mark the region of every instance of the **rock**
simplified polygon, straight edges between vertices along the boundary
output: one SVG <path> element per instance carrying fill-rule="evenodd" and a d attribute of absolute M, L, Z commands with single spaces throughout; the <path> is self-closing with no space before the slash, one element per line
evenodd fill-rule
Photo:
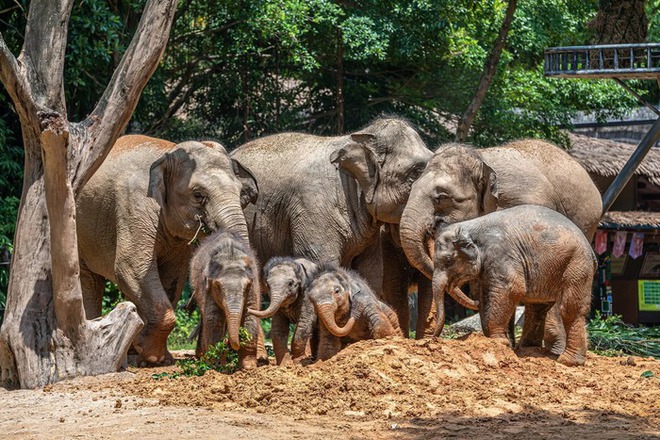
<path fill-rule="evenodd" d="M 476 314 L 457 322 L 449 326 L 454 331 L 462 333 L 481 332 L 482 330 L 480 318 L 479 314 Z M 515 314 L 515 322 L 517 326 L 522 326 L 524 322 L 524 306 L 517 306 Z"/>

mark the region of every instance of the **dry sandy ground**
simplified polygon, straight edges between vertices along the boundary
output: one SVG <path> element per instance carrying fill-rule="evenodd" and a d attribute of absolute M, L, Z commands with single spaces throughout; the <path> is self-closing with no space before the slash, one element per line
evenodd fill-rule
<path fill-rule="evenodd" d="M 84 378 L 58 384 L 42 390 L 0 391 L 0 438 L 154 438 L 265 438 L 269 439 L 316 438 L 364 438 L 429 439 L 433 438 L 660 439 L 660 361 L 640 358 L 606 358 L 590 354 L 585 368 L 567 368 L 533 350 L 518 354 L 478 334 L 463 340 L 396 340 L 364 341 L 350 346 L 333 359 L 306 366 L 268 367 L 228 375 L 211 372 L 202 377 L 154 380 L 152 373 L 177 369 L 142 369 L 95 378 Z M 644 371 L 651 371 L 655 377 L 643 378 Z"/>

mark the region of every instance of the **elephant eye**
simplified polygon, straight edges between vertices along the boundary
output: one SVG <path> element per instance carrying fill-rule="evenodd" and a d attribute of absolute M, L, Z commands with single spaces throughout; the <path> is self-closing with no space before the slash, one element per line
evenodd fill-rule
<path fill-rule="evenodd" d="M 205 204 L 207 199 L 207 197 L 202 193 L 198 191 L 195 191 L 193 194 L 194 197 L 196 202 L 201 205 Z"/>
<path fill-rule="evenodd" d="M 337 294 L 339 294 L 341 290 L 340 291 L 340 287 L 336 286 L 334 289 L 334 293 Z"/>
<path fill-rule="evenodd" d="M 293 287 L 295 283 L 295 281 L 293 280 L 289 280 L 288 285 L 289 287 Z"/>

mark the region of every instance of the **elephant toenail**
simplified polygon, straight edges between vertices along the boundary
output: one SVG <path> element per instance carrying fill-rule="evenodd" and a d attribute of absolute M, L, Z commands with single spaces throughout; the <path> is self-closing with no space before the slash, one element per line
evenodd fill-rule
<path fill-rule="evenodd" d="M 157 361 L 157 357 L 155 356 L 149 356 L 147 359 L 148 362 L 152 363 L 156 363 Z"/>

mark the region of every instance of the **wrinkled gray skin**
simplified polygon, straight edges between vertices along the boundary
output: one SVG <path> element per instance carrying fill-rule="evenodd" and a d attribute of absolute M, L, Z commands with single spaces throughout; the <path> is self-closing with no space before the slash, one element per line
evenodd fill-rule
<path fill-rule="evenodd" d="M 540 346 L 543 338 L 545 315 L 556 304 L 567 339 L 565 349 L 559 355 L 558 361 L 569 366 L 584 364 L 587 347 L 586 330 L 586 316 L 590 309 L 592 280 L 596 269 L 596 260 L 589 242 L 575 224 L 557 212 L 541 206 L 523 205 L 488 214 L 478 218 L 446 226 L 438 231 L 435 243 L 435 269 L 433 275 L 433 291 L 437 307 L 438 325 L 436 334 L 440 333 L 444 319 L 444 291 L 476 279 L 479 288 L 480 314 L 484 334 L 510 344 L 506 329 L 519 301 L 525 304 L 525 321 L 519 347 Z"/>
<path fill-rule="evenodd" d="M 77 199 L 77 230 L 85 311 L 89 320 L 100 316 L 105 279 L 115 282 L 128 300 L 134 302 L 146 326 L 133 344 L 140 357 L 140 363 L 155 364 L 172 360 L 166 348 L 167 337 L 175 324 L 174 307 L 178 301 L 185 282 L 192 249 L 189 243 L 200 229 L 200 221 L 210 230 L 222 229 L 236 232 L 247 241 L 248 233 L 242 206 L 256 198 L 257 188 L 255 179 L 243 166 L 229 157 L 222 145 L 212 142 L 185 142 L 177 145 L 160 139 L 130 135 L 119 139 L 102 165 L 84 187 Z"/>
<path fill-rule="evenodd" d="M 220 230 L 204 239 L 194 254 L 190 266 L 190 277 L 194 298 L 200 309 L 201 323 L 196 353 L 199 358 L 212 346 L 223 340 L 226 332 L 231 348 L 239 352 L 239 368 L 257 367 L 257 346 L 260 324 L 257 318 L 247 313 L 248 308 L 260 309 L 259 269 L 253 253 L 246 241 L 236 234 Z M 250 341 L 240 346 L 239 330 L 241 326 L 246 328 L 250 336 Z"/>
<path fill-rule="evenodd" d="M 365 280 L 354 272 L 331 266 L 320 267 L 307 289 L 309 298 L 319 319 L 319 338 L 318 359 L 326 360 L 338 353 L 342 345 L 342 337 L 352 341 L 382 338 L 392 336 L 403 336 L 395 312 L 387 305 L 378 299 Z"/>
<path fill-rule="evenodd" d="M 562 213 L 576 224 L 589 240 L 593 237 L 601 215 L 602 206 L 600 193 L 583 167 L 564 151 L 550 143 L 538 140 L 520 140 L 500 147 L 477 150 L 461 144 L 449 144 L 439 148 L 418 180 L 414 183 L 400 223 L 400 235 L 403 248 L 410 262 L 430 279 L 433 271 L 433 263 L 427 246 L 432 245 L 432 228 L 437 222 L 440 226 L 474 218 L 504 208 L 525 204 L 541 205 Z M 548 341 L 555 341 L 552 351 L 556 353 L 564 352 L 562 328 L 558 320 L 558 310 L 550 313 L 546 329 Z M 420 310 L 421 317 L 427 315 L 429 310 Z"/>
<path fill-rule="evenodd" d="M 317 270 L 316 264 L 304 258 L 274 257 L 264 267 L 263 276 L 271 302 L 265 311 L 251 310 L 247 311 L 253 315 L 262 319 L 272 317 L 271 326 L 271 336 L 276 359 L 278 365 L 285 364 L 305 356 L 307 343 L 311 341 L 312 335 L 317 326 L 316 314 L 304 289 L 310 280 L 308 276 Z M 289 324 L 297 324 L 291 343 L 291 353 L 288 349 Z"/>
<path fill-rule="evenodd" d="M 357 133 L 339 137 L 324 137 L 295 133 L 283 133 L 252 141 L 238 148 L 231 155 L 251 170 L 259 183 L 260 196 L 255 206 L 248 207 L 245 212 L 250 232 L 250 240 L 261 263 L 280 255 L 300 256 L 313 261 L 326 262 L 356 269 L 378 290 L 382 283 L 382 262 L 379 245 L 379 232 L 382 224 L 399 222 L 410 188 L 432 155 L 414 129 L 406 122 L 395 119 L 380 119 Z"/>

